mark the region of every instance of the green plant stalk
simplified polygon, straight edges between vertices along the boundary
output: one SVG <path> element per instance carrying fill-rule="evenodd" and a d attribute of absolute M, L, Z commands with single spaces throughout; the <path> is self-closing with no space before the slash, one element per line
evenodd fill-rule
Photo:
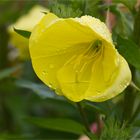
<path fill-rule="evenodd" d="M 86 114 L 80 102 L 77 102 L 76 104 L 80 114 L 83 121 L 83 123 L 87 131 L 90 132 L 89 124 L 87 118 Z"/>
<path fill-rule="evenodd" d="M 8 44 L 9 36 L 6 30 L 6 28 L 3 24 L 3 26 L 0 26 L 0 69 L 2 69 L 6 68 L 8 64 L 8 60 L 7 56 L 8 52 Z"/>
<path fill-rule="evenodd" d="M 122 123 L 126 122 L 126 126 L 132 117 L 134 104 L 136 97 L 134 90 L 132 87 L 128 87 L 126 90 L 126 92 L 124 98 L 123 113 L 123 118 Z M 130 105 L 131 102 L 131 107 Z"/>
<path fill-rule="evenodd" d="M 133 115 L 129 121 L 129 123 L 132 123 L 139 113 L 140 111 L 139 110 L 140 106 L 140 102 L 136 110 Z"/>
<path fill-rule="evenodd" d="M 7 32 L 6 27 L 5 25 L 1 25 L 0 28 L 0 70 L 2 70 L 8 67 L 9 63 L 7 55 L 8 53 L 8 46 L 9 36 Z M 0 87 L 0 105 L 2 112 L 3 124 L 3 128 L 4 130 L 13 131 L 12 123 L 11 118 L 10 114 L 11 115 L 9 108 L 7 106 L 6 101 L 6 97 L 7 99 L 5 91 L 3 91 Z M 4 81 L 0 81 L 1 82 L 6 82 Z"/>

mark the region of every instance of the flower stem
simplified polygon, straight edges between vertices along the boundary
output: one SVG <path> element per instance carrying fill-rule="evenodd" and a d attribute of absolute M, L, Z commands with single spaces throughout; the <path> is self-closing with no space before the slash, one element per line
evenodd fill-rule
<path fill-rule="evenodd" d="M 83 123 L 87 131 L 90 132 L 89 126 L 86 114 L 80 102 L 78 102 L 76 103 L 79 111 L 82 119 L 83 121 Z"/>

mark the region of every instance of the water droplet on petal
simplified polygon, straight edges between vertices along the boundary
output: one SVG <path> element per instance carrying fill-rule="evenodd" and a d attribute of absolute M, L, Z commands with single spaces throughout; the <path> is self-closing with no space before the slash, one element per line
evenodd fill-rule
<path fill-rule="evenodd" d="M 49 66 L 51 69 L 55 67 L 53 66 L 55 65 L 51 64 Z"/>
<path fill-rule="evenodd" d="M 52 84 L 50 82 L 48 85 L 49 88 L 52 88 Z"/>
<path fill-rule="evenodd" d="M 99 95 L 102 93 L 100 91 L 96 91 L 96 94 Z"/>
<path fill-rule="evenodd" d="M 102 96 L 101 99 L 105 99 L 105 96 Z"/>
<path fill-rule="evenodd" d="M 125 82 L 121 84 L 120 83 L 120 88 L 126 88 L 127 87 L 127 83 Z"/>
<path fill-rule="evenodd" d="M 45 75 L 47 74 L 47 71 L 43 71 L 42 74 Z"/>

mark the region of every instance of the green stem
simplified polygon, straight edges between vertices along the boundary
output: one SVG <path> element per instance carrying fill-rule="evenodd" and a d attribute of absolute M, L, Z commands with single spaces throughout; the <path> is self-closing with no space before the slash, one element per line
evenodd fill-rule
<path fill-rule="evenodd" d="M 133 116 L 133 111 L 136 99 L 135 89 L 131 87 L 128 87 L 125 91 L 124 101 L 123 105 L 124 103 L 123 108 L 123 116 L 121 124 L 122 122 L 122 126 L 125 121 L 125 125 L 126 127 L 129 123 L 129 122 Z M 131 107 L 130 105 L 131 102 Z"/>
<path fill-rule="evenodd" d="M 8 34 L 6 30 L 6 28 L 3 24 L 3 26 L 0 26 L 0 69 L 3 69 L 7 67 L 8 65 L 8 60 L 7 56 L 8 52 L 8 42 L 9 38 Z"/>
<path fill-rule="evenodd" d="M 79 111 L 82 119 L 85 127 L 88 132 L 90 132 L 89 126 L 86 114 L 80 102 L 78 102 L 76 103 Z"/>

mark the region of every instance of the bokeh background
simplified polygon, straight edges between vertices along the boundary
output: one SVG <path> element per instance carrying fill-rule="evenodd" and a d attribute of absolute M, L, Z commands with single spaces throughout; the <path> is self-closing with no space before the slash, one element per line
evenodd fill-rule
<path fill-rule="evenodd" d="M 86 101 L 81 102 L 82 106 L 85 111 L 90 126 L 92 131 L 97 138 L 101 140 L 137 140 L 140 136 L 140 88 L 139 90 L 140 84 L 140 11 L 139 9 L 140 1 L 134 0 L 0 0 L 0 139 L 4 140 L 12 138 L 15 139 L 44 139 L 48 140 L 55 139 L 70 139 L 68 140 L 77 139 L 87 139 L 78 132 L 74 132 L 70 130 L 76 128 L 76 126 L 69 123 L 64 123 L 62 118 L 73 120 L 83 124 L 81 117 L 76 105 L 63 97 L 58 97 L 45 85 L 39 80 L 33 70 L 29 54 L 26 58 L 28 51 L 28 40 L 26 40 L 15 32 L 9 31 L 15 27 L 16 29 L 16 24 L 24 15 L 28 15 L 32 8 L 37 5 L 43 6 L 46 10 L 40 12 L 50 11 L 61 17 L 79 17 L 83 15 L 91 15 L 105 22 L 112 33 L 114 43 L 119 51 L 127 60 L 132 70 L 133 80 L 131 84 L 123 93 L 111 100 L 100 103 L 94 103 Z M 61 118 L 63 122 L 55 120 L 48 120 L 56 118 Z M 25 25 L 30 23 L 22 21 L 23 30 Z M 25 50 L 20 53 L 24 48 Z M 74 130 L 77 131 L 78 128 Z M 22 50 L 20 47 L 21 44 Z"/>

